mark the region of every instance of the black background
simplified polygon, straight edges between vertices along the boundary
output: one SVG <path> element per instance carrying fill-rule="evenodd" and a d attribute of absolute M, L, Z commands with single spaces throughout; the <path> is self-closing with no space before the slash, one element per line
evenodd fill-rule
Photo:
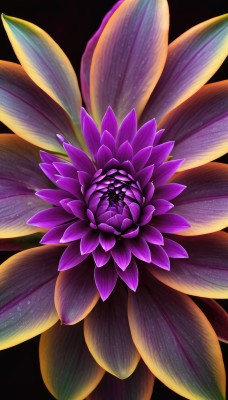
<path fill-rule="evenodd" d="M 116 1 L 110 0 L 86 0 L 82 1 L 72 0 L 29 0 L 0 0 L 0 11 L 6 14 L 28 20 L 38 25 L 48 32 L 67 54 L 79 77 L 80 60 L 87 42 L 98 27 L 104 15 Z M 24 400 L 49 400 L 53 399 L 45 387 L 40 376 L 38 357 L 38 348 L 39 338 L 36 338 L 10 349 L 2 351 L 0 357 L 0 369 L 1 373 L 0 386 L 2 400 L 9 400 L 20 397 Z M 171 20 L 170 41 L 194 25 L 205 20 L 224 13 L 228 12 L 227 0 L 169 0 Z M 1 59 L 12 61 L 17 61 L 1 24 L 0 29 L 0 45 Z M 183 399 L 156 381 L 153 397 L 153 400 L 178 400 Z M 227 78 L 227 61 L 214 76 L 210 81 L 217 81 Z M 6 128 L 0 125 L 0 132 L 7 132 Z M 221 346 L 224 354 L 224 345 Z"/>

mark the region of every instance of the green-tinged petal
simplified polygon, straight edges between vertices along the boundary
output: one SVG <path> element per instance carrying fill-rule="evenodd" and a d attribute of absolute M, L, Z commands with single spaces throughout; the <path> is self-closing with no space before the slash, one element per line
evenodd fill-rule
<path fill-rule="evenodd" d="M 184 163 L 180 166 L 179 171 L 200 166 L 216 159 L 228 152 L 228 80 L 220 82 L 214 83 L 207 85 L 202 88 L 188 100 L 172 111 L 163 119 L 162 124 L 165 129 L 165 141 L 174 140 L 175 144 L 172 154 L 173 159 L 184 159 Z"/>
<path fill-rule="evenodd" d="M 187 31 L 171 43 L 169 47 L 167 59 L 165 67 L 161 77 L 145 108 L 141 122 L 144 122 L 154 117 L 162 123 L 162 119 L 168 112 L 176 107 L 195 93 L 211 78 L 221 65 L 227 56 L 228 52 L 228 13 L 203 22 Z"/>
<path fill-rule="evenodd" d="M 0 272 L 0 348 L 4 349 L 25 341 L 45 331 L 55 324 L 58 319 L 54 304 L 54 293 L 55 283 L 57 276 L 58 261 L 62 252 L 62 248 L 51 246 L 45 246 L 31 249 L 21 252 L 11 257 L 1 265 Z"/>
<path fill-rule="evenodd" d="M 135 108 L 139 117 L 149 97 L 161 74 L 167 55 L 167 47 L 169 20 L 168 4 L 166 0 L 125 0 L 110 18 L 101 35 L 93 55 L 90 74 L 90 89 L 92 113 L 97 122 L 100 123 L 101 119 L 105 113 L 108 106 L 111 106 L 116 114 L 120 122 L 132 108 Z"/>
<path fill-rule="evenodd" d="M 167 287 L 152 277 L 148 272 L 142 278 L 143 282 L 135 294 L 129 293 L 129 322 L 133 340 L 142 358 L 152 373 L 166 385 L 180 395 L 192 400 L 225 400 L 225 374 L 221 351 L 217 337 L 209 322 L 202 312 L 188 296 Z"/>
<path fill-rule="evenodd" d="M 228 233 L 222 232 L 217 232 L 212 234 L 190 237 L 183 237 L 179 236 L 175 238 L 186 250 L 190 258 L 176 259 L 171 260 L 171 268 L 169 272 L 152 266 L 150 270 L 155 277 L 167 285 L 181 292 L 196 296 L 214 298 L 228 298 L 228 292 Z"/>
<path fill-rule="evenodd" d="M 57 324 L 41 336 L 40 345 L 40 362 L 42 377 L 48 389 L 56 399 L 67 400 L 83 400 L 94 390 L 104 375 L 104 370 L 100 368 L 91 355 L 88 350 L 84 340 L 82 322 L 72 326 L 65 326 Z"/>
<path fill-rule="evenodd" d="M 42 173 L 39 167 L 40 158 L 38 149 L 32 145 L 24 141 L 15 135 L 9 134 L 0 134 L 0 145 L 1 149 L 0 154 L 0 238 L 10 238 L 28 235 L 40 230 L 39 228 L 27 225 L 27 221 L 33 215 L 44 208 L 44 202 L 35 195 L 35 191 L 44 188 L 50 187 L 50 183 Z"/>
<path fill-rule="evenodd" d="M 20 251 L 25 250 L 29 248 L 38 247 L 41 239 L 42 235 L 41 233 L 35 233 L 33 234 L 32 234 L 17 238 L 14 238 L 0 239 L 0 251 Z"/>
<path fill-rule="evenodd" d="M 224 308 L 221 307 L 216 301 L 212 299 L 207 299 L 196 297 L 193 299 L 200 309 L 201 309 L 208 319 L 213 327 L 219 339 L 220 340 L 225 342 L 228 343 L 228 315 Z"/>
<path fill-rule="evenodd" d="M 132 341 L 127 316 L 127 294 L 122 287 L 116 287 L 112 295 L 104 302 L 100 301 L 86 318 L 84 324 L 84 332 L 87 345 L 91 353 L 99 365 L 107 371 L 121 379 L 125 379 L 132 374 L 136 367 L 140 357 Z"/>
<path fill-rule="evenodd" d="M 129 378 L 122 380 L 119 379 L 110 374 L 106 373 L 100 383 L 97 387 L 90 395 L 86 400 L 102 400 L 106 399 L 111 400 L 150 400 L 152 395 L 154 383 L 154 376 L 145 365 L 141 359 L 138 365 L 133 373 Z"/>
<path fill-rule="evenodd" d="M 63 324 L 67 324 L 71 325 L 80 321 L 86 317 L 96 304 L 99 298 L 99 294 L 94 281 L 94 262 L 89 258 L 75 268 L 60 272 L 56 285 L 55 298 L 56 309 Z"/>
<path fill-rule="evenodd" d="M 183 193 L 178 196 L 173 202 L 175 205 L 175 213 L 179 214 L 185 218 L 191 226 L 185 231 L 178 232 L 178 234 L 186 236 L 199 235 L 218 231 L 228 226 L 228 165 L 213 162 L 199 167 L 176 174 L 174 178 L 175 182 L 186 185 L 187 187 Z"/>
<path fill-rule="evenodd" d="M 69 113 L 77 128 L 79 124 L 81 101 L 81 97 L 76 75 L 70 62 L 66 55 L 50 36 L 43 30 L 37 26 L 29 22 L 16 18 L 2 15 L 3 24 L 16 54 L 22 66 L 33 81 Z"/>
<path fill-rule="evenodd" d="M 74 132 L 71 120 L 65 111 L 52 99 L 32 81 L 19 64 L 4 61 L 0 61 L 0 120 L 14 132 L 19 136 L 37 146 L 56 152 L 64 152 L 55 135 L 60 134 L 66 137 L 72 144 L 78 145 Z"/>

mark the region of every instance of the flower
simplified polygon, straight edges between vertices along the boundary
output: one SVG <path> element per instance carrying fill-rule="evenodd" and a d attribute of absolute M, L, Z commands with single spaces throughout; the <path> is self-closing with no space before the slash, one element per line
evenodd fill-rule
<path fill-rule="evenodd" d="M 99 29 L 87 45 L 81 64 L 81 87 L 87 111 L 82 106 L 78 83 L 70 62 L 60 48 L 44 31 L 30 23 L 3 15 L 3 23 L 21 65 L 2 61 L 0 65 L 0 119 L 17 135 L 1 134 L 0 173 L 1 196 L 0 203 L 0 228 L 1 246 L 20 251 L 2 264 L 0 271 L 0 314 L 1 348 L 11 347 L 41 333 L 40 348 L 40 365 L 45 384 L 56 399 L 63 400 L 121 398 L 142 400 L 151 398 L 155 376 L 181 396 L 194 400 L 225 400 L 225 373 L 218 339 L 227 340 L 225 311 L 212 299 L 227 297 L 227 234 L 223 229 L 228 225 L 228 167 L 212 161 L 227 152 L 227 101 L 228 81 L 204 85 L 225 59 L 228 40 L 227 16 L 216 17 L 192 28 L 168 46 L 168 9 L 166 0 L 120 0 L 105 17 Z"/>

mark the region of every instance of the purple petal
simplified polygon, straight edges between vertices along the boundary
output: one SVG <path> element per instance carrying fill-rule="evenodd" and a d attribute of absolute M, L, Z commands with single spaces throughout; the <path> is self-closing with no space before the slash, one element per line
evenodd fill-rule
<path fill-rule="evenodd" d="M 113 155 L 112 157 L 112 159 L 115 154 L 115 140 L 113 136 L 106 130 L 105 130 L 102 135 L 101 138 L 101 145 L 103 144 L 107 146 L 111 151 Z"/>
<path fill-rule="evenodd" d="M 83 219 L 87 219 L 86 216 L 86 206 L 84 202 L 80 200 L 72 200 L 74 201 L 70 201 L 68 204 L 70 208 L 76 217 L 83 220 Z"/>
<path fill-rule="evenodd" d="M 133 151 L 131 146 L 128 140 L 125 141 L 125 142 L 121 144 L 119 148 L 116 156 L 119 161 L 122 162 L 129 160 L 131 161 L 132 159 Z"/>
<path fill-rule="evenodd" d="M 65 177 L 57 180 L 56 183 L 59 187 L 67 191 L 72 194 L 78 198 L 81 198 L 82 195 L 81 190 L 81 186 L 79 182 L 76 179 Z"/>
<path fill-rule="evenodd" d="M 94 273 L 94 277 L 96 285 L 97 288 L 103 301 L 105 301 L 110 295 L 114 288 L 116 284 L 118 275 L 117 274 L 116 270 L 112 262 L 108 262 L 106 265 L 101 268 L 95 267 Z"/>
<path fill-rule="evenodd" d="M 43 189 L 37 192 L 36 191 L 36 195 L 42 199 L 57 206 L 61 205 L 60 204 L 60 201 L 65 198 L 68 197 L 68 193 L 65 191 L 57 189 Z"/>
<path fill-rule="evenodd" d="M 152 150 L 152 146 L 148 146 L 148 147 L 143 148 L 136 153 L 133 158 L 132 163 L 136 171 L 138 171 L 142 169 L 146 164 L 150 157 Z"/>
<path fill-rule="evenodd" d="M 144 124 L 138 131 L 134 138 L 132 142 L 132 146 L 134 153 L 135 154 L 146 147 L 152 146 L 155 137 L 156 131 L 156 123 L 155 119 L 153 119 Z"/>
<path fill-rule="evenodd" d="M 44 235 L 40 241 L 41 244 L 57 244 L 61 243 L 61 239 L 65 231 L 69 226 L 69 224 L 66 224 L 59 226 L 51 229 Z"/>
<path fill-rule="evenodd" d="M 137 236 L 138 236 L 139 232 L 139 227 L 137 226 L 133 226 L 135 227 L 130 228 L 127 232 L 121 235 L 124 238 L 133 238 Z"/>
<path fill-rule="evenodd" d="M 95 168 L 91 160 L 85 153 L 85 152 L 80 149 L 75 147 L 70 144 L 64 144 L 64 148 L 72 161 L 77 171 L 78 170 L 82 170 L 88 173 L 93 175 L 95 172 Z"/>
<path fill-rule="evenodd" d="M 74 242 L 68 246 L 62 255 L 61 259 L 60 260 L 58 270 L 60 271 L 69 269 L 78 265 L 88 257 L 88 254 L 81 255 L 80 248 L 80 240 L 79 240 L 75 242 Z"/>
<path fill-rule="evenodd" d="M 116 137 L 118 129 L 118 125 L 116 117 L 111 107 L 109 106 L 102 120 L 101 127 L 101 132 L 107 131 L 113 136 L 111 137 Z M 120 3 L 124 0 L 122 0 L 118 3 Z"/>
<path fill-rule="evenodd" d="M 145 240 L 141 237 L 137 237 L 137 238 L 130 239 L 127 241 L 127 245 L 134 256 L 141 260 L 147 262 L 145 263 L 150 263 L 151 261 L 151 254 L 150 249 L 148 245 Z"/>
<path fill-rule="evenodd" d="M 83 131 L 83 135 L 87 146 L 92 156 L 95 157 L 100 146 L 100 134 L 96 125 L 93 119 L 87 114 L 86 114 L 83 120 L 83 128 L 82 126 Z"/>
<path fill-rule="evenodd" d="M 131 290 L 136 291 L 136 290 L 138 286 L 138 278 L 139 280 L 138 272 L 138 268 L 136 263 L 134 259 L 133 258 L 125 271 L 124 271 L 117 266 L 116 265 L 116 270 L 121 279 L 124 281 Z"/>
<path fill-rule="evenodd" d="M 168 256 L 168 257 L 173 258 L 187 258 L 189 257 L 187 251 L 178 243 L 168 238 L 164 238 L 164 249 Z"/>
<path fill-rule="evenodd" d="M 60 243 L 64 243 L 77 240 L 82 238 L 82 236 L 86 233 L 89 228 L 88 229 L 88 224 L 85 222 L 80 220 L 70 224 L 70 225 L 65 231 L 60 241 Z"/>
<path fill-rule="evenodd" d="M 88 254 L 94 251 L 97 247 L 99 243 L 99 235 L 98 231 L 95 231 L 90 229 L 82 238 L 80 244 L 80 248 L 81 254 Z"/>
<path fill-rule="evenodd" d="M 175 233 L 189 228 L 190 226 L 186 219 L 176 214 L 166 214 L 156 217 L 154 217 L 154 223 L 157 229 L 158 228 L 161 232 L 166 233 Z"/>
<path fill-rule="evenodd" d="M 40 163 L 39 166 L 43 172 L 48 178 L 50 180 L 54 183 L 58 180 L 57 171 L 53 165 L 44 163 Z"/>
<path fill-rule="evenodd" d="M 127 246 L 126 241 L 120 240 L 122 241 L 117 241 L 114 247 L 111 252 L 115 262 L 122 270 L 125 270 L 129 264 L 131 260 L 131 252 L 129 248 L 129 246 Z"/>
<path fill-rule="evenodd" d="M 76 179 L 77 177 L 77 172 L 75 167 L 71 164 L 64 162 L 53 162 L 53 165 L 59 173 L 61 175 L 64 177 L 68 177 Z"/>
<path fill-rule="evenodd" d="M 179 184 L 175 183 L 170 183 L 158 187 L 155 192 L 154 194 L 154 198 L 157 199 L 162 198 L 168 200 L 168 201 L 173 199 L 176 197 L 186 189 L 186 186 L 184 185 Z"/>
<path fill-rule="evenodd" d="M 86 317 L 96 304 L 99 298 L 99 295 L 96 288 L 94 280 L 94 266 L 92 260 L 87 259 L 76 268 L 60 272 L 56 283 L 55 294 L 55 305 L 62 324 L 69 325 L 77 323 Z"/>
<path fill-rule="evenodd" d="M 183 160 L 173 160 L 166 162 L 161 165 L 155 169 L 155 171 L 153 179 L 156 186 L 158 186 L 162 185 L 168 181 L 174 174 L 182 164 L 183 162 Z"/>
<path fill-rule="evenodd" d="M 115 236 L 107 233 L 100 232 L 99 236 L 99 240 L 102 247 L 106 252 L 112 249 L 116 242 Z"/>
<path fill-rule="evenodd" d="M 129 112 L 129 113 L 123 120 L 119 129 L 116 140 L 116 144 L 117 148 L 123 143 L 127 140 L 130 144 L 135 136 L 137 129 L 137 118 L 135 110 L 133 108 L 133 110 Z"/>
<path fill-rule="evenodd" d="M 104 251 L 101 246 L 99 246 L 93 251 L 93 255 L 94 261 L 95 263 L 98 268 L 101 267 L 106 264 L 109 260 L 111 255 L 110 252 Z"/>
<path fill-rule="evenodd" d="M 151 221 L 152 217 L 153 214 L 155 209 L 154 206 L 150 205 L 148 205 L 144 207 L 141 214 L 140 219 L 139 225 L 140 224 L 142 226 L 147 224 Z"/>
<path fill-rule="evenodd" d="M 154 227 L 150 225 L 148 225 L 143 227 L 141 232 L 142 238 L 143 238 L 148 242 L 154 244 L 162 245 L 164 244 L 164 240 L 162 235 L 160 231 Z"/>
<path fill-rule="evenodd" d="M 102 144 L 98 151 L 96 155 L 96 163 L 98 168 L 103 168 L 108 161 L 113 157 L 112 151 L 108 147 L 103 144 Z"/>
<path fill-rule="evenodd" d="M 152 175 L 154 170 L 154 166 L 153 165 L 149 165 L 141 170 L 141 171 L 136 174 L 136 176 L 142 186 L 142 187 L 146 186 L 148 182 L 152 180 Z"/>
<path fill-rule="evenodd" d="M 167 212 L 174 207 L 174 205 L 166 200 L 162 199 L 158 199 L 153 201 L 153 204 L 155 208 L 154 215 L 155 216 L 161 215 Z"/>
<path fill-rule="evenodd" d="M 153 164 L 157 166 L 158 165 L 164 162 L 170 154 L 174 146 L 175 141 L 169 141 L 171 142 L 166 142 L 161 144 L 154 147 L 153 148 L 151 155 L 149 159 L 148 164 Z"/>
<path fill-rule="evenodd" d="M 84 171 L 78 171 L 78 179 L 80 183 L 83 187 L 88 187 L 91 183 L 91 177 L 92 179 L 91 175 Z"/>
<path fill-rule="evenodd" d="M 73 215 L 68 213 L 60 207 L 54 207 L 43 210 L 39 212 L 29 219 L 27 222 L 30 225 L 34 225 L 43 228 L 52 228 L 58 225 L 71 220 L 73 217 L 71 216 Z"/>
<path fill-rule="evenodd" d="M 168 255 L 162 247 L 158 245 L 150 244 L 151 256 L 151 262 L 161 268 L 166 270 L 170 270 L 170 263 Z"/>

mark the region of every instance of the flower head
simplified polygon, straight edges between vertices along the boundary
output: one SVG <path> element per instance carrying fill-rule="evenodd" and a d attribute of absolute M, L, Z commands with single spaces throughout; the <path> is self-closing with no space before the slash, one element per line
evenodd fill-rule
<path fill-rule="evenodd" d="M 2 264 L 0 272 L 0 314 L 1 348 L 7 348 L 41 333 L 40 348 L 40 362 L 43 379 L 51 393 L 59 400 L 133 399 L 144 400 L 151 398 L 155 376 L 180 395 L 193 400 L 224 400 L 225 373 L 218 339 L 227 340 L 227 331 L 224 327 L 225 311 L 211 298 L 225 298 L 227 294 L 227 233 L 222 230 L 228 225 L 228 167 L 212 161 L 227 152 L 227 81 L 204 85 L 225 59 L 228 40 L 227 16 L 218 17 L 195 26 L 168 46 L 168 8 L 166 0 L 120 0 L 105 17 L 99 29 L 87 45 L 81 64 L 81 87 L 87 110 L 83 109 L 78 83 L 70 62 L 58 46 L 44 31 L 32 24 L 15 18 L 3 16 L 3 23 L 21 65 L 2 61 L 0 65 L 0 120 L 17 135 L 1 134 L 0 171 L 0 244 L 3 248 L 20 251 Z"/>

